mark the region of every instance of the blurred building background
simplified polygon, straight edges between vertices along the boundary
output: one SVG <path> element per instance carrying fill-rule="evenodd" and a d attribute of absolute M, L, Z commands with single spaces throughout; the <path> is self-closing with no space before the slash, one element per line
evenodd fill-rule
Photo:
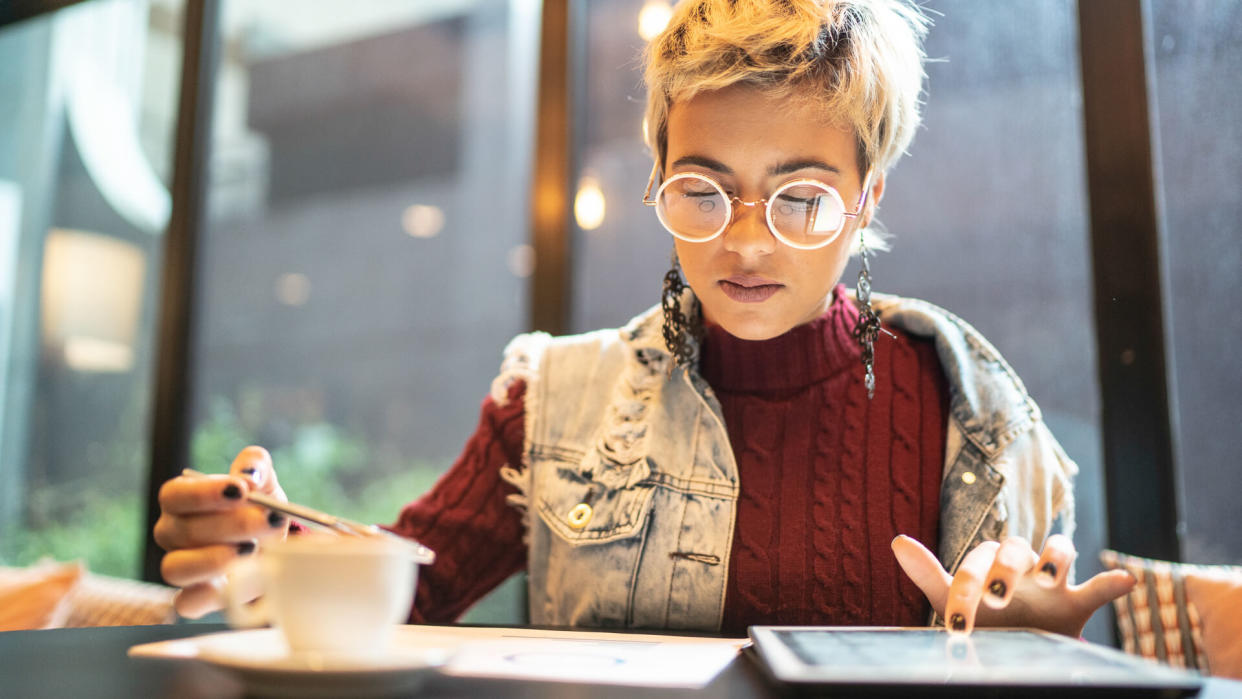
<path fill-rule="evenodd" d="M 190 464 L 205 471 L 224 471 L 237 448 L 256 441 L 271 448 L 290 497 L 355 517 L 387 523 L 447 468 L 470 432 L 508 337 L 528 329 L 530 286 L 536 267 L 529 223 L 542 3 L 535 0 L 357 0 L 343 13 L 333 0 L 223 0 L 206 214 L 199 237 L 190 392 L 186 397 L 193 427 Z M 0 28 L 0 560 L 23 565 L 42 555 L 86 559 L 98 571 L 137 577 L 141 569 L 156 327 L 180 78 L 184 0 L 91 0 Z M 927 298 L 977 325 L 1014 365 L 1082 473 L 1078 482 L 1080 577 L 1099 569 L 1094 557 L 1106 538 L 1076 5 L 1069 1 L 1004 3 L 934 0 L 924 128 L 890 178 L 879 218 L 893 236 L 893 250 L 873 262 L 876 290 Z M 1242 513 L 1233 491 L 1242 370 L 1228 349 L 1242 339 L 1239 272 L 1242 207 L 1231 185 L 1242 157 L 1237 76 L 1242 65 L 1242 6 L 1205 0 L 1151 0 L 1147 3 L 1165 231 L 1166 299 L 1186 559 L 1206 563 L 1242 562 L 1242 537 L 1230 526 Z M 573 164 L 571 331 L 616 326 L 656 302 L 672 243 L 640 200 L 651 164 L 642 142 L 641 46 L 668 15 L 665 0 L 592 0 L 574 5 Z M 515 582 L 476 612 L 478 619 L 517 619 L 520 594 Z M 1088 635 L 1105 639 L 1102 621 Z"/>

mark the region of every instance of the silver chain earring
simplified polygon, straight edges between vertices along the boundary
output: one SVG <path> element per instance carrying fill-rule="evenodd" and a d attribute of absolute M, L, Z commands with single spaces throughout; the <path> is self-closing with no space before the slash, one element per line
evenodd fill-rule
<path fill-rule="evenodd" d="M 675 248 L 671 260 L 671 266 L 664 278 L 662 291 L 663 335 L 666 347 L 673 356 L 674 362 L 669 364 L 670 375 L 674 366 L 690 367 L 695 360 L 695 346 L 702 338 L 703 332 L 701 320 L 695 311 L 688 313 L 682 308 L 681 301 L 686 285 L 683 280 Z"/>
<path fill-rule="evenodd" d="M 862 349 L 862 360 L 864 367 L 864 382 L 869 400 L 873 398 L 875 389 L 874 360 L 874 343 L 880 331 L 882 330 L 880 320 L 871 303 L 871 277 L 869 263 L 869 252 L 864 239 L 864 231 L 860 230 L 860 240 L 859 244 L 861 268 L 858 277 L 856 291 L 858 300 L 862 306 L 859 319 L 852 333 Z"/>

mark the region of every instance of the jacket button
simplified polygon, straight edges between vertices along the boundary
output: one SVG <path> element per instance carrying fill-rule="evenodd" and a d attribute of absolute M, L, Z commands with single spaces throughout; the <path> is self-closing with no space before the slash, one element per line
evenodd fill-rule
<path fill-rule="evenodd" d="M 574 529 L 581 529 L 585 527 L 592 517 L 593 511 L 589 504 L 581 503 L 571 509 L 568 515 L 567 520 L 570 527 Z"/>
<path fill-rule="evenodd" d="M 969 485 L 976 483 L 976 476 L 973 472 L 967 471 L 962 474 L 961 479 L 964 484 Z"/>

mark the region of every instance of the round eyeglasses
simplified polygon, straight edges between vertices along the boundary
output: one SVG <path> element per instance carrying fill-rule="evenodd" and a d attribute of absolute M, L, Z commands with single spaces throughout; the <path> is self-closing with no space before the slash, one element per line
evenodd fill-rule
<path fill-rule="evenodd" d="M 721 235 L 732 222 L 735 214 L 734 206 L 751 207 L 764 204 L 767 227 L 778 240 L 794 248 L 807 250 L 821 248 L 832 243 L 844 228 L 848 219 L 858 217 L 865 204 L 871 173 L 867 173 L 858 203 L 854 211 L 847 211 L 842 198 L 835 188 L 813 179 L 797 179 L 784 183 L 766 198 L 754 201 L 745 201 L 727 194 L 721 185 L 709 176 L 698 173 L 679 173 L 662 182 L 652 199 L 650 193 L 658 172 L 654 168 L 643 202 L 655 208 L 658 219 L 673 236 L 689 242 L 707 242 Z"/>

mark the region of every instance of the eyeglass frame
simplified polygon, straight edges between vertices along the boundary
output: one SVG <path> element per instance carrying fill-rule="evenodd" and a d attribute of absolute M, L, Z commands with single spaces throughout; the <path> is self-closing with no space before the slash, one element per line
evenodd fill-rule
<path fill-rule="evenodd" d="M 845 227 L 848 219 L 858 218 L 862 213 L 868 197 L 873 170 L 869 168 L 865 175 L 857 206 L 853 212 L 843 211 L 841 224 L 830 237 L 811 245 L 796 243 L 779 232 L 772 221 L 772 201 L 783 191 L 794 186 L 808 184 L 824 188 L 841 203 L 841 208 L 845 209 L 844 201 L 836 188 L 821 181 L 810 178 L 793 179 L 782 184 L 766 197 L 751 201 L 746 201 L 737 196 L 730 196 L 718 181 L 706 174 L 694 172 L 679 173 L 661 182 L 653 198 L 651 193 L 657 177 L 662 176 L 658 160 L 654 164 L 641 202 L 647 206 L 656 207 L 661 193 L 671 183 L 680 179 L 703 179 L 718 190 L 727 203 L 726 216 L 720 228 L 710 236 L 701 239 L 689 238 L 674 231 L 657 213 L 657 217 L 669 233 L 681 240 L 693 243 L 704 243 L 716 239 L 733 224 L 735 213 L 733 206 L 735 199 L 741 207 L 752 208 L 762 203 L 765 210 L 765 222 L 770 233 L 779 241 L 793 248 L 803 250 L 814 250 L 828 246 L 838 238 Z"/>

